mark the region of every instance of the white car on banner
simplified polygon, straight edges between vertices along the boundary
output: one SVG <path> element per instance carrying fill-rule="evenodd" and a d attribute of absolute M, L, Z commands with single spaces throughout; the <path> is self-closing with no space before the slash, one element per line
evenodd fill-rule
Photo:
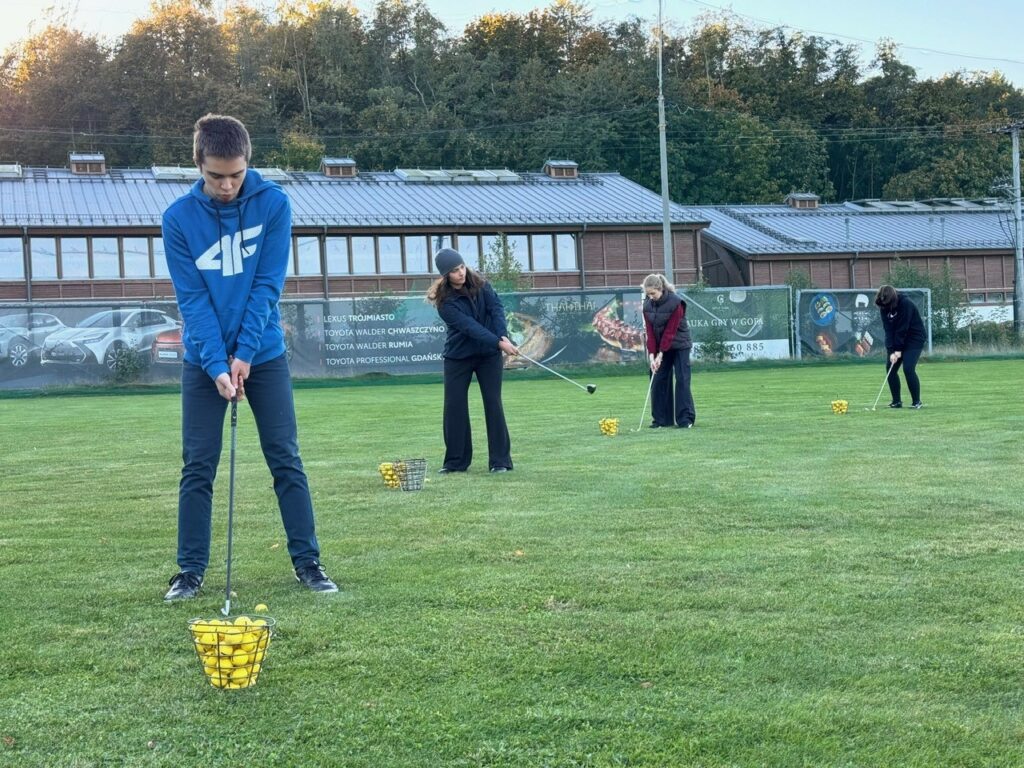
<path fill-rule="evenodd" d="M 109 370 L 116 369 L 121 358 L 132 353 L 146 353 L 147 360 L 152 343 L 159 333 L 180 327 L 178 321 L 161 311 L 139 308 L 125 308 L 95 313 L 78 324 L 52 334 L 44 342 L 41 355 L 43 364 L 63 363 L 68 364 L 98 364 Z"/>
<path fill-rule="evenodd" d="M 13 368 L 23 368 L 39 360 L 41 347 L 45 339 L 54 333 L 66 327 L 55 315 L 41 312 L 24 312 L 0 316 L 0 359 L 6 359 Z"/>

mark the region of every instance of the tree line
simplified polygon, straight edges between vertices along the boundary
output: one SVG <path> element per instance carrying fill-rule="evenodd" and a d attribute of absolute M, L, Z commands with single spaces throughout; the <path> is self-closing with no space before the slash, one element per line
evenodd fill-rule
<path fill-rule="evenodd" d="M 586 171 L 615 170 L 654 190 L 659 189 L 657 31 L 639 17 L 617 22 L 597 21 L 586 5 L 566 0 L 530 12 L 482 14 L 457 34 L 447 30 L 422 0 L 382 0 L 365 16 L 337 0 L 284 2 L 272 14 L 240 0 L 216 15 L 211 0 L 156 0 L 149 14 L 114 41 L 84 34 L 58 19 L 0 57 L 0 162 L 63 166 L 69 151 L 102 151 L 113 168 L 190 163 L 191 125 L 208 110 L 238 115 L 251 129 L 256 164 L 313 170 L 323 155 L 352 156 L 366 170 L 414 167 L 539 169 L 547 158 L 573 159 Z M 861 64 L 859 47 L 783 28 L 758 28 L 721 13 L 703 16 L 687 30 L 665 29 L 663 60 L 670 190 L 674 201 L 689 204 L 777 202 L 789 191 L 813 191 L 828 200 L 991 196 L 1010 173 L 1010 141 L 992 130 L 1024 114 L 1024 94 L 998 73 L 955 73 L 939 79 L 919 79 L 892 42 L 880 42 L 871 65 Z"/>

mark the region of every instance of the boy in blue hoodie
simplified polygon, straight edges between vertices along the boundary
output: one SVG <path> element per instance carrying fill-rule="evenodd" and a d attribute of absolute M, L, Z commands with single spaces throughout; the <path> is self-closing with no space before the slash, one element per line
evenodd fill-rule
<path fill-rule="evenodd" d="M 338 591 L 321 566 L 311 498 L 298 447 L 297 430 L 279 301 L 285 280 L 291 234 L 291 206 L 282 188 L 247 167 L 252 148 L 245 126 L 235 118 L 209 114 L 195 122 L 194 160 L 202 176 L 188 193 L 169 205 L 163 216 L 163 240 L 169 270 L 183 322 L 182 420 L 183 468 L 179 489 L 177 562 L 180 570 L 171 580 L 165 601 L 189 599 L 198 595 L 209 560 L 213 486 L 222 447 L 223 421 L 230 400 L 248 398 L 264 455 L 272 476 L 297 580 L 315 592 Z"/>

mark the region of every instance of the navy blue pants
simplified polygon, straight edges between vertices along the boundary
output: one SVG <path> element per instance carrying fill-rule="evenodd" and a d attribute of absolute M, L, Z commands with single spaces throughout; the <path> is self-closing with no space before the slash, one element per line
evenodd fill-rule
<path fill-rule="evenodd" d="M 920 383 L 916 371 L 916 366 L 923 351 L 922 348 L 903 350 L 901 357 L 892 367 L 887 379 L 891 394 L 893 403 L 901 403 L 901 388 L 898 373 L 901 367 L 914 404 L 920 402 Z M 895 350 L 888 349 L 885 362 L 887 370 L 889 369 L 889 356 Z"/>
<path fill-rule="evenodd" d="M 683 425 L 695 423 L 695 408 L 691 391 L 691 382 L 690 349 L 669 350 L 662 353 L 662 362 L 658 370 L 653 376 L 651 399 L 652 403 L 652 421 L 662 426 Z M 675 384 L 673 393 L 673 376 Z"/>
<path fill-rule="evenodd" d="M 245 384 L 245 397 L 253 413 L 263 454 L 274 480 L 274 487 L 287 537 L 288 550 L 295 568 L 319 561 L 319 547 L 315 533 L 314 514 L 307 480 L 299 454 L 296 423 L 289 370 L 286 355 L 253 367 Z M 202 368 L 186 362 L 183 366 L 181 386 L 183 466 L 179 490 L 177 562 L 181 571 L 203 575 L 209 561 L 212 519 L 213 485 L 221 455 L 224 419 L 229 403 L 219 394 L 215 384 Z"/>
<path fill-rule="evenodd" d="M 444 401 L 443 428 L 446 451 L 443 466 L 454 471 L 466 470 L 471 464 L 473 452 L 472 435 L 469 414 L 468 392 L 472 378 L 475 372 L 482 397 L 488 441 L 489 468 L 513 468 L 510 453 L 510 438 L 504 414 L 501 396 L 504 357 L 501 353 L 462 359 L 444 359 Z"/>

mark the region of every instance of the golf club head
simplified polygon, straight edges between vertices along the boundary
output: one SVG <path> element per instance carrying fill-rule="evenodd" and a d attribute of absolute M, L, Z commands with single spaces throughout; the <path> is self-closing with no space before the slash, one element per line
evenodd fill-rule
<path fill-rule="evenodd" d="M 596 390 L 596 385 L 590 384 L 586 385 L 586 389 L 589 394 L 593 394 Z"/>
<path fill-rule="evenodd" d="M 224 607 L 222 607 L 221 612 L 225 616 L 230 615 L 230 601 L 226 601 Z"/>

